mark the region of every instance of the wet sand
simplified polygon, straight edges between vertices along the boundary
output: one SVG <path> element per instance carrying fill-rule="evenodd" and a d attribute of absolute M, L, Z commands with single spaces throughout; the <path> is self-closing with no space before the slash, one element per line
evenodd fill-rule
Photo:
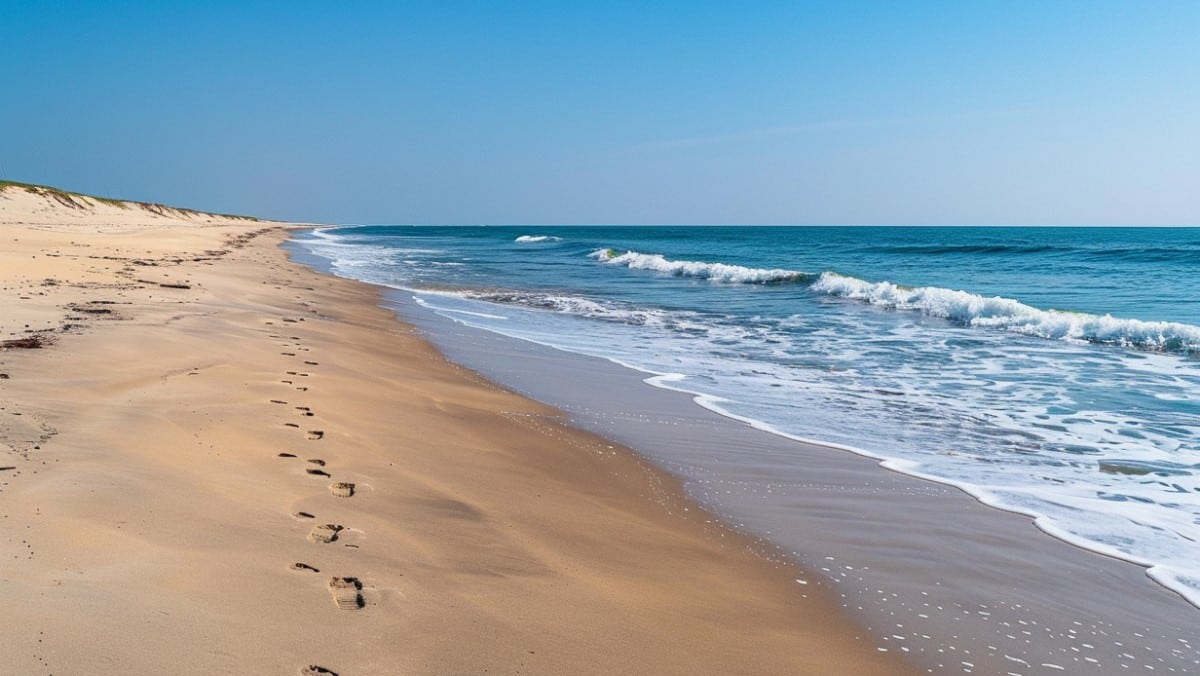
<path fill-rule="evenodd" d="M 569 427 L 559 411 L 515 395 L 450 362 L 380 305 L 378 290 L 290 264 L 280 247 L 288 226 L 107 205 L 75 205 L 0 191 L 0 341 L 15 341 L 0 353 L 0 652 L 0 674 L 215 674 L 713 673 L 904 674 L 911 669 L 844 614 L 837 591 L 808 571 L 772 557 L 760 542 L 725 527 L 684 495 L 678 482 L 609 440 Z"/>
<path fill-rule="evenodd" d="M 1178 595 L 1152 581 L 1141 566 L 1082 550 L 1039 531 L 1028 517 L 987 507 L 958 489 L 890 471 L 876 461 L 844 450 L 784 438 L 703 409 L 687 394 L 649 386 L 646 375 L 600 359 L 569 353 L 472 328 L 436 315 L 411 300 L 412 293 L 396 291 L 388 295 L 402 318 L 427 332 L 444 354 L 531 398 L 552 403 L 568 413 L 573 424 L 626 444 L 683 479 L 687 490 L 725 520 L 780 544 L 779 556 L 796 559 L 832 581 L 842 607 L 867 627 L 882 649 L 902 654 L 933 674 L 1032 674 L 1200 673 L 1200 611 Z"/>

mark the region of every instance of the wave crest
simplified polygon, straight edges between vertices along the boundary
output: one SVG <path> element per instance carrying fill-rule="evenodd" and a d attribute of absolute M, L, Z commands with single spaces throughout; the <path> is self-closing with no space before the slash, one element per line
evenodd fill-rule
<path fill-rule="evenodd" d="M 965 325 L 999 329 L 1050 339 L 1074 340 L 1167 352 L 1200 353 L 1200 327 L 1182 323 L 1116 318 L 1112 316 L 1053 310 L 1043 310 L 1003 297 L 986 297 L 967 292 L 934 287 L 905 287 L 889 282 L 871 282 L 826 271 L 809 287 L 813 292 L 835 297 L 846 298 L 889 309 L 917 311 L 929 316 L 947 319 Z"/>
<path fill-rule="evenodd" d="M 736 284 L 780 284 L 806 281 L 813 278 L 812 274 L 784 269 L 759 269 L 727 264 L 698 261 L 670 260 L 659 254 L 645 254 L 633 251 L 619 253 L 612 249 L 601 249 L 593 252 L 590 256 L 604 263 L 639 270 L 648 270 L 678 277 L 685 277 L 703 279 L 714 282 Z"/>
<path fill-rule="evenodd" d="M 534 243 L 555 242 L 562 241 L 561 237 L 545 235 L 524 235 L 516 237 L 514 241 L 518 243 Z"/>

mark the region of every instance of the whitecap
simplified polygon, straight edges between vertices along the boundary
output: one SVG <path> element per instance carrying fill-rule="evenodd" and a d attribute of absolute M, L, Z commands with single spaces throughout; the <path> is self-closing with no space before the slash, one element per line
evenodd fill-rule
<path fill-rule="evenodd" d="M 873 282 L 825 271 L 809 288 L 814 292 L 834 297 L 846 298 L 893 310 L 908 310 L 970 326 L 999 329 L 1043 338 L 1107 344 L 1170 352 L 1200 352 L 1200 327 L 1181 323 L 1117 318 L 1112 316 L 1035 308 L 1016 300 L 997 296 L 987 297 L 965 291 L 933 287 L 905 287 L 888 281 Z"/>
<path fill-rule="evenodd" d="M 612 249 L 601 249 L 593 252 L 590 256 L 604 263 L 636 270 L 648 270 L 678 277 L 696 278 L 720 283 L 743 284 L 774 284 L 803 281 L 812 278 L 808 273 L 783 269 L 760 269 L 713 262 L 678 260 L 670 260 L 659 254 L 647 254 L 631 251 L 620 254 Z"/>

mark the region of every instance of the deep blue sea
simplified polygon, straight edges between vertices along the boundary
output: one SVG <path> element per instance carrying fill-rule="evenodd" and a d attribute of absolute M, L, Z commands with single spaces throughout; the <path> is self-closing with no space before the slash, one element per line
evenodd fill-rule
<path fill-rule="evenodd" d="M 321 228 L 299 236 L 299 245 L 328 260 L 335 274 L 407 290 L 423 307 L 471 326 L 610 360 L 653 375 L 652 384 L 695 394 L 701 405 L 782 435 L 834 445 L 881 459 L 891 469 L 957 486 L 990 505 L 1035 516 L 1040 528 L 1074 544 L 1149 566 L 1152 577 L 1200 606 L 1200 300 L 1200 229 L 1143 228 L 721 227 L 440 227 L 369 226 Z"/>

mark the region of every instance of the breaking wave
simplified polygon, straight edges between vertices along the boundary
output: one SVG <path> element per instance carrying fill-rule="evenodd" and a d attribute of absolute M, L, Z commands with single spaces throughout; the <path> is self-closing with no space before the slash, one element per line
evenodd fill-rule
<path fill-rule="evenodd" d="M 518 243 L 533 243 L 556 242 L 561 241 L 562 237 L 543 235 L 524 235 L 516 237 L 514 241 Z"/>
<path fill-rule="evenodd" d="M 1148 321 L 1057 310 L 1043 310 L 1003 297 L 986 297 L 962 291 L 933 287 L 907 287 L 888 282 L 871 282 L 826 271 L 809 288 L 815 293 L 860 301 L 886 309 L 915 311 L 965 325 L 1005 330 L 1050 339 L 1071 340 L 1139 348 L 1156 351 L 1200 354 L 1200 327 L 1176 322 Z"/>
<path fill-rule="evenodd" d="M 645 254 L 633 251 L 619 253 L 612 249 L 601 249 L 593 252 L 590 256 L 606 264 L 638 270 L 647 270 L 678 277 L 697 278 L 719 283 L 740 284 L 780 284 L 809 281 L 815 277 L 811 274 L 797 271 L 782 269 L 763 269 L 700 261 L 670 260 L 659 254 Z"/>
<path fill-rule="evenodd" d="M 591 253 L 590 257 L 609 265 L 728 284 L 809 284 L 809 290 L 816 294 L 858 301 L 889 310 L 912 311 L 968 326 L 1001 330 L 1049 339 L 1103 344 L 1162 352 L 1200 355 L 1200 327 L 1179 322 L 1149 321 L 1053 309 L 1044 310 L 1005 297 L 987 297 L 965 291 L 934 287 L 908 287 L 887 281 L 873 282 L 828 271 L 816 275 L 788 269 L 765 269 L 710 262 L 668 259 L 660 254 L 648 254 L 632 251 L 621 253 L 613 249 L 600 249 Z"/>

